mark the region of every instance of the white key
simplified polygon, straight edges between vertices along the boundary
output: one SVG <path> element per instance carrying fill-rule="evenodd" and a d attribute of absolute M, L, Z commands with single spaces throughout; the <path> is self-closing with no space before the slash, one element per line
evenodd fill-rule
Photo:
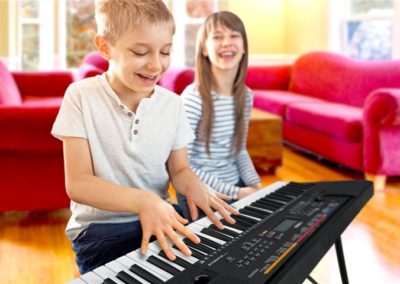
<path fill-rule="evenodd" d="M 87 284 L 87 282 L 86 282 L 80 278 L 75 278 L 77 279 L 72 280 L 66 283 L 69 284 Z"/>
<path fill-rule="evenodd" d="M 198 260 L 198 259 L 192 256 L 185 256 L 181 251 L 177 250 L 174 248 L 172 248 L 172 250 L 176 256 L 178 256 L 192 264 L 196 263 Z M 154 252 L 158 253 L 162 250 L 157 240 L 149 244 L 149 249 L 153 250 Z"/>
<path fill-rule="evenodd" d="M 223 245 L 227 242 L 219 239 L 214 237 L 200 232 L 204 227 L 201 226 L 196 224 L 197 223 L 192 223 L 187 226 L 191 229 L 191 230 L 201 238 L 207 238 L 219 244 Z"/>
<path fill-rule="evenodd" d="M 141 267 L 162 280 L 166 281 L 174 276 L 173 275 L 146 261 L 147 256 L 143 256 L 140 251 L 134 251 L 130 253 L 129 253 L 125 256 L 118 258 L 117 261 L 120 261 L 122 264 L 131 266 L 134 264 L 141 266 Z"/>
<path fill-rule="evenodd" d="M 248 196 L 242 199 L 235 202 L 236 203 L 231 204 L 231 206 L 238 210 L 248 205 L 261 198 L 266 196 L 266 195 L 271 193 L 288 184 L 288 182 L 286 182 L 278 181 L 268 186 L 263 188 Z"/>
<path fill-rule="evenodd" d="M 145 284 L 152 284 L 147 281 L 129 270 L 130 269 L 123 265 L 119 262 L 115 260 L 104 265 L 107 267 L 111 270 L 115 272 L 116 274 L 121 271 L 123 271 L 139 281 Z"/>
<path fill-rule="evenodd" d="M 117 278 L 116 277 L 116 273 L 105 266 L 103 265 L 93 270 L 93 272 L 101 277 L 101 278 L 106 279 L 108 278 L 112 280 L 118 284 L 123 284 L 125 283 L 121 281 Z"/>
<path fill-rule="evenodd" d="M 91 271 L 80 276 L 81 279 L 88 283 L 93 284 L 101 284 L 103 281 L 103 279 L 99 276 L 93 272 Z"/>

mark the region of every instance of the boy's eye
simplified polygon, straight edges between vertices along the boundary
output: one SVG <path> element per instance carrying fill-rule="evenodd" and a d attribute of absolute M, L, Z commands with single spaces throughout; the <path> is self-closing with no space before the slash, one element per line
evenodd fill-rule
<path fill-rule="evenodd" d="M 160 52 L 161 55 L 168 56 L 170 55 L 170 52 Z"/>
<path fill-rule="evenodd" d="M 132 53 L 137 56 L 144 56 L 148 53 L 146 52 L 141 52 L 133 51 L 132 49 Z"/>

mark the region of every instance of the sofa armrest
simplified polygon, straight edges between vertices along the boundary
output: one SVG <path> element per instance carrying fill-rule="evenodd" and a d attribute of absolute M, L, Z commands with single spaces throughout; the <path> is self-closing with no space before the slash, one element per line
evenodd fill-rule
<path fill-rule="evenodd" d="M 379 89 L 371 93 L 367 98 L 364 105 L 364 120 L 369 126 L 376 125 L 386 126 L 393 125 L 400 125 L 400 89 L 393 89 L 386 88 L 384 89 Z"/>
<path fill-rule="evenodd" d="M 390 172 L 389 166 L 385 164 L 385 157 L 400 155 L 399 149 L 400 149 L 399 145 L 396 145 L 397 138 L 400 134 L 400 89 L 396 88 L 382 88 L 374 91 L 368 95 L 363 108 L 363 137 L 364 159 L 364 167 L 366 171 L 373 174 Z"/>
<path fill-rule="evenodd" d="M 291 77 L 291 71 L 292 69 L 291 65 L 284 65 L 274 66 L 249 66 L 247 72 L 245 84 L 251 89 L 268 90 L 288 90 L 289 85 Z"/>
<path fill-rule="evenodd" d="M 9 151 L 31 153 L 51 153 L 62 152 L 62 143 L 50 134 L 51 129 L 59 110 L 59 106 L 37 107 L 39 106 L 0 106 L 0 130 L 1 134 L 0 143 L 0 152 Z"/>
<path fill-rule="evenodd" d="M 74 77 L 72 71 L 13 71 L 12 74 L 20 92 L 22 99 L 46 97 L 63 97 L 66 90 L 69 85 L 74 81 Z"/>

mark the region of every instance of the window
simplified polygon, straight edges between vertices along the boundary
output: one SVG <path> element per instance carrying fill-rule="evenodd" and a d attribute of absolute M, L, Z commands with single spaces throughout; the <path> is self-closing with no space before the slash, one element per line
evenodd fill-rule
<path fill-rule="evenodd" d="M 18 19 L 16 24 L 10 24 L 10 50 L 11 66 L 17 69 L 33 70 L 42 69 L 48 69 L 52 67 L 52 54 L 54 54 L 54 45 L 52 44 L 53 25 L 49 24 L 53 22 L 54 10 L 53 1 L 31 0 L 20 0 L 18 1 L 10 1 L 10 20 Z"/>
<path fill-rule="evenodd" d="M 400 38 L 400 5 L 398 0 L 377 0 L 373 1 L 367 0 L 346 0 L 345 12 L 343 30 L 343 50 L 345 54 L 353 58 L 365 60 L 384 60 L 400 58 L 400 47 L 398 43 Z"/>

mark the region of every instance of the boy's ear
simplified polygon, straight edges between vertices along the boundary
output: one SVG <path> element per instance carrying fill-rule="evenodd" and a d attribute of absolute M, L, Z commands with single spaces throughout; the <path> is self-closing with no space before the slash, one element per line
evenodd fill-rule
<path fill-rule="evenodd" d="M 94 42 L 98 50 L 105 60 L 110 60 L 110 48 L 109 44 L 104 37 L 105 36 L 97 35 L 94 38 Z"/>

